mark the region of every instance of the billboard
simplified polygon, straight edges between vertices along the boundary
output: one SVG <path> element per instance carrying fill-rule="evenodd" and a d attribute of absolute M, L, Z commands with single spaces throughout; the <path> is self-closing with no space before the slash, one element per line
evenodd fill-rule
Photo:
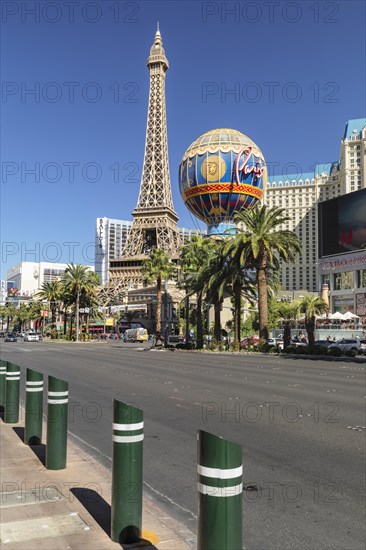
<path fill-rule="evenodd" d="M 356 315 L 361 316 L 366 316 L 366 293 L 360 293 L 356 294 Z"/>
<path fill-rule="evenodd" d="M 7 296 L 11 298 L 17 296 L 17 294 L 19 289 L 15 286 L 15 282 L 13 281 L 7 281 Z"/>
<path fill-rule="evenodd" d="M 331 200 L 319 203 L 319 257 L 358 251 L 366 248 L 366 189 L 358 191 L 341 196 Z"/>

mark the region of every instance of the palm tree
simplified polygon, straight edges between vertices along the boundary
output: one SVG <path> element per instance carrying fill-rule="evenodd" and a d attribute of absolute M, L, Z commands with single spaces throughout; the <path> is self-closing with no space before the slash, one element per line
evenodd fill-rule
<path fill-rule="evenodd" d="M 282 320 L 284 329 L 284 336 L 283 338 L 284 342 L 284 350 L 290 345 L 291 341 L 291 327 L 293 322 L 298 318 L 300 311 L 301 307 L 301 303 L 299 301 L 295 301 L 291 303 L 285 302 L 280 302 L 277 307 L 277 312 L 279 316 Z"/>
<path fill-rule="evenodd" d="M 5 304 L 5 315 L 7 319 L 7 332 L 10 332 L 10 326 L 12 321 L 16 314 L 16 309 L 13 303 L 9 303 L 9 302 Z"/>
<path fill-rule="evenodd" d="M 1 331 L 3 331 L 4 325 L 4 321 L 7 316 L 6 312 L 6 308 L 5 305 L 0 305 L 0 309 L 1 327 Z"/>
<path fill-rule="evenodd" d="M 305 325 L 308 337 L 309 343 L 309 348 L 314 348 L 314 335 L 316 319 L 316 316 L 326 312 L 330 309 L 327 303 L 316 295 L 308 294 L 301 301 L 300 305 L 301 309 L 305 314 Z"/>
<path fill-rule="evenodd" d="M 20 304 L 18 308 L 16 308 L 14 317 L 15 321 L 18 326 L 20 331 L 24 330 L 24 326 L 25 322 L 29 319 L 29 313 L 30 313 L 28 305 L 23 303 L 24 304 Z"/>
<path fill-rule="evenodd" d="M 147 282 L 149 283 L 156 282 L 157 294 L 156 319 L 156 325 L 155 329 L 156 333 L 156 339 L 161 340 L 161 317 L 162 295 L 162 281 L 170 278 L 173 272 L 173 266 L 170 259 L 164 250 L 154 247 L 148 259 L 144 261 L 143 269 L 143 273 Z"/>
<path fill-rule="evenodd" d="M 193 235 L 191 241 L 183 248 L 181 256 L 181 265 L 183 272 L 184 279 L 183 286 L 186 292 L 187 298 L 191 295 L 195 294 L 197 298 L 197 304 L 196 308 L 197 314 L 197 348 L 200 349 L 203 347 L 203 318 L 202 307 L 204 290 L 204 286 L 200 279 L 199 272 L 202 267 L 207 264 L 214 251 L 214 242 L 200 235 Z"/>
<path fill-rule="evenodd" d="M 235 237 L 235 249 L 231 252 L 243 266 L 255 268 L 258 294 L 259 326 L 259 335 L 262 342 L 268 342 L 268 293 L 267 273 L 268 269 L 280 270 L 279 258 L 288 263 L 294 261 L 296 255 L 301 249 L 299 239 L 293 232 L 286 229 L 277 229 L 289 219 L 284 209 L 276 207 L 269 209 L 264 205 L 258 205 L 252 209 L 244 210 L 236 214 L 235 221 L 244 225 L 244 229 L 237 229 Z"/>
<path fill-rule="evenodd" d="M 199 273 L 199 279 L 198 284 L 201 285 L 206 294 L 206 302 L 210 303 L 214 305 L 214 338 L 219 345 L 221 338 L 221 312 L 224 298 L 224 294 L 227 286 L 228 273 L 227 264 L 225 263 L 225 259 L 220 253 L 216 244 L 216 251 L 215 255 L 211 257 L 206 265 L 203 265 Z"/>
<path fill-rule="evenodd" d="M 37 292 L 36 297 L 42 300 L 46 300 L 50 304 L 51 316 L 51 338 L 55 337 L 54 330 L 56 327 L 56 315 L 61 295 L 61 285 L 60 281 L 54 281 L 52 282 L 44 282 L 39 292 Z"/>
<path fill-rule="evenodd" d="M 255 280 L 253 270 L 248 269 L 241 263 L 241 251 L 237 244 L 237 239 L 234 237 L 228 237 L 222 242 L 220 252 L 225 258 L 224 268 L 226 271 L 226 283 L 228 292 L 232 295 L 234 302 L 234 345 L 239 346 L 241 337 L 242 299 L 244 297 L 251 303 L 256 299 L 255 286 Z"/>
<path fill-rule="evenodd" d="M 29 305 L 28 316 L 28 320 L 31 321 L 35 321 L 36 323 L 36 332 L 38 332 L 38 328 L 41 324 L 43 320 L 43 313 L 41 313 L 43 307 L 41 303 L 36 301 L 32 301 Z"/>
<path fill-rule="evenodd" d="M 76 341 L 79 341 L 79 318 L 80 298 L 83 292 L 93 294 L 95 291 L 98 284 L 96 277 L 92 276 L 92 273 L 87 266 L 71 264 L 67 266 L 62 279 L 62 282 L 66 291 L 73 297 L 73 302 L 75 303 L 76 323 Z"/>

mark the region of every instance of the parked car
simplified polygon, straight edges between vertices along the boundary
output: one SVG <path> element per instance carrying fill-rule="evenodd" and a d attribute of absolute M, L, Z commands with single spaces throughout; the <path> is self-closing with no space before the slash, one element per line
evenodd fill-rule
<path fill-rule="evenodd" d="M 365 355 L 366 355 L 366 339 L 360 339 L 360 352 Z"/>
<path fill-rule="evenodd" d="M 308 343 L 294 339 L 291 339 L 291 340 L 290 344 L 295 346 L 298 347 L 306 347 Z"/>
<path fill-rule="evenodd" d="M 253 336 L 251 337 L 247 337 L 243 339 L 240 343 L 240 347 L 241 349 L 245 349 L 249 346 L 254 346 L 258 344 L 259 342 L 259 337 L 257 336 Z"/>
<path fill-rule="evenodd" d="M 329 347 L 329 349 L 336 347 L 340 349 L 344 352 L 349 350 L 355 355 L 362 352 L 360 340 L 356 338 L 352 338 L 354 339 L 342 339 L 337 342 L 332 343 Z"/>
<path fill-rule="evenodd" d="M 333 344 L 336 342 L 329 340 L 315 340 L 314 345 L 315 346 L 320 346 L 328 348 Z"/>
<path fill-rule="evenodd" d="M 283 342 L 282 338 L 269 338 L 268 341 L 268 345 L 269 347 L 273 347 L 277 346 L 280 350 L 283 350 Z"/>
<path fill-rule="evenodd" d="M 174 348 L 178 346 L 179 345 L 184 343 L 184 338 L 181 336 L 174 335 L 170 335 L 167 340 L 167 347 L 170 348 Z"/>
<path fill-rule="evenodd" d="M 39 342 L 39 335 L 35 333 L 31 332 L 25 334 L 24 339 L 25 342 Z"/>
<path fill-rule="evenodd" d="M 14 333 L 6 333 L 5 336 L 4 341 L 7 342 L 17 342 L 17 335 Z"/>
<path fill-rule="evenodd" d="M 5 332 L 0 332 L 0 338 L 4 338 L 5 336 Z"/>

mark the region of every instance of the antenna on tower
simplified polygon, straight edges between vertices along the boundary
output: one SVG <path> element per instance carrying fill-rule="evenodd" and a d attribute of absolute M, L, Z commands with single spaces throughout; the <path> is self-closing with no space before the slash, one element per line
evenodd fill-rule
<path fill-rule="evenodd" d="M 159 20 L 157 23 L 157 32 L 160 32 L 159 24 Z"/>

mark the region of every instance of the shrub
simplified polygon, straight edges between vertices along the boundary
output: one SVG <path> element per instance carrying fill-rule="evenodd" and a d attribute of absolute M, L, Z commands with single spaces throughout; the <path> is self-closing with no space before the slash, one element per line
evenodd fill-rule
<path fill-rule="evenodd" d="M 297 354 L 299 349 L 298 347 L 294 345 L 291 345 L 284 349 L 284 352 L 287 354 Z"/>
<path fill-rule="evenodd" d="M 238 342 L 234 342 L 230 344 L 230 351 L 235 352 L 239 352 L 240 350 L 240 344 Z"/>
<path fill-rule="evenodd" d="M 270 348 L 266 342 L 259 342 L 256 347 L 259 352 L 267 353 L 268 352 Z"/>
<path fill-rule="evenodd" d="M 216 339 L 212 338 L 212 339 L 209 344 L 208 347 L 209 350 L 214 351 L 217 349 L 217 343 Z"/>
<path fill-rule="evenodd" d="M 269 353 L 273 354 L 277 354 L 281 351 L 280 350 L 278 346 L 271 346 L 269 349 Z"/>
<path fill-rule="evenodd" d="M 317 345 L 319 346 L 315 346 L 312 350 L 312 353 L 316 355 L 322 356 L 327 355 L 328 351 L 328 348 L 325 346 Z"/>
<path fill-rule="evenodd" d="M 342 351 L 341 348 L 335 347 L 330 347 L 328 352 L 330 356 L 339 357 L 342 355 Z"/>
<path fill-rule="evenodd" d="M 350 349 L 348 350 L 346 350 L 345 355 L 348 357 L 355 357 L 357 355 L 357 351 Z"/>

